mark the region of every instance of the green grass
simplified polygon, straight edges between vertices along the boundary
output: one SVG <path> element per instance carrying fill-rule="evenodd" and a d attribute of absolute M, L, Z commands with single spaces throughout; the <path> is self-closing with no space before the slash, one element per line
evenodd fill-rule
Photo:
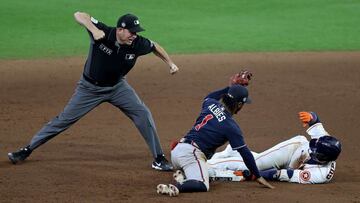
<path fill-rule="evenodd" d="M 221 1 L 207 0 L 139 0 L 135 1 L 109 0 L 98 1 L 90 0 L 85 1 L 75 0 L 39 0 L 35 1 L 15 0 L 0 0 L 0 22 L 2 26 L 0 34 L 0 58 L 60 57 L 64 56 L 85 55 L 88 50 L 89 39 L 86 31 L 73 20 L 73 13 L 78 10 L 85 11 L 109 25 L 115 25 L 119 15 L 129 12 L 137 14 L 140 18 L 142 25 L 147 31 L 141 34 L 159 43 L 170 53 L 196 53 L 229 52 L 280 51 L 345 51 L 360 50 L 360 0 L 293 0 L 289 1 L 279 0 L 256 1 L 248 0 L 225 0 Z"/>

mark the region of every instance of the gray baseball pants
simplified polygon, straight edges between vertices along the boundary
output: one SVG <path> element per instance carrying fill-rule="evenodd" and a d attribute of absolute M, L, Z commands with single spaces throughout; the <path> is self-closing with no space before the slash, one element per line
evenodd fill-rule
<path fill-rule="evenodd" d="M 178 143 L 176 147 L 171 151 L 171 160 L 173 165 L 175 169 L 182 169 L 185 174 L 186 180 L 195 180 L 203 182 L 209 191 L 209 180 L 208 167 L 206 161 L 206 157 L 204 153 L 196 147 L 190 144 L 184 143 Z"/>
<path fill-rule="evenodd" d="M 158 155 L 162 155 L 163 153 L 159 140 L 154 122 L 151 113 L 145 104 L 140 99 L 132 87 L 127 82 L 124 77 L 118 84 L 112 87 L 99 87 L 88 82 L 83 78 L 81 78 L 78 83 L 75 92 L 62 112 L 45 125 L 43 127 L 32 139 L 29 146 L 32 151 L 60 133 L 67 129 L 73 124 L 93 109 L 103 102 L 108 102 L 117 107 L 131 119 L 134 123 L 147 143 L 154 158 Z"/>

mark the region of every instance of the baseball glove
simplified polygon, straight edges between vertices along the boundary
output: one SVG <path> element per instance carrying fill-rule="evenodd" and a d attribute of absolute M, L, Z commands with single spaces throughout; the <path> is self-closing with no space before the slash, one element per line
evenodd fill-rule
<path fill-rule="evenodd" d="M 315 112 L 309 112 L 301 111 L 303 112 L 299 112 L 298 115 L 300 120 L 303 124 L 303 127 L 310 126 L 318 122 L 320 122 L 319 118 Z"/>
<path fill-rule="evenodd" d="M 249 82 L 253 76 L 253 75 L 250 71 L 246 70 L 241 70 L 240 72 L 235 74 L 236 75 L 231 76 L 230 79 L 229 86 L 237 84 L 244 86 L 248 86 L 249 84 Z"/>

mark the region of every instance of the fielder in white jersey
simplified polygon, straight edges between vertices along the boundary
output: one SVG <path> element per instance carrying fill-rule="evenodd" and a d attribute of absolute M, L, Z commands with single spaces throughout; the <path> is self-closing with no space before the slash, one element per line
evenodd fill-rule
<path fill-rule="evenodd" d="M 317 115 L 313 112 L 299 112 L 300 120 L 304 123 L 304 127 L 308 125 L 307 133 L 312 138 L 309 142 L 305 136 L 299 135 L 280 143 L 265 151 L 260 153 L 252 152 L 261 175 L 266 179 L 271 180 L 276 180 L 296 183 L 307 184 L 326 183 L 330 181 L 333 177 L 336 165 L 336 160 L 341 151 L 341 144 L 337 139 L 329 135 L 324 128 Z M 243 161 L 241 156 L 228 145 L 225 150 L 217 153 L 208 161 L 210 177 L 216 177 L 220 178 L 223 174 L 229 174 L 227 170 L 236 171 L 246 171 L 247 168 Z M 251 173 L 249 177 L 251 180 Z"/>

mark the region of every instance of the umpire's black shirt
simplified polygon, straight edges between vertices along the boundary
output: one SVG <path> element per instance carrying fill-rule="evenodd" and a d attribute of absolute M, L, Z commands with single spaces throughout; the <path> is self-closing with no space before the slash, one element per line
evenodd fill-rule
<path fill-rule="evenodd" d="M 105 33 L 105 37 L 99 40 L 94 40 L 93 36 L 90 31 L 88 31 L 91 39 L 91 42 L 87 60 L 84 67 L 84 72 L 83 74 L 85 79 L 94 84 L 100 86 L 113 86 L 119 82 L 121 78 L 127 74 L 135 64 L 136 61 L 139 56 L 147 54 L 153 51 L 155 45 L 150 40 L 138 35 L 131 45 L 121 45 L 117 42 L 116 35 L 116 27 L 109 27 L 103 23 L 99 22 L 95 19 L 91 18 L 92 23 L 99 29 Z"/>

